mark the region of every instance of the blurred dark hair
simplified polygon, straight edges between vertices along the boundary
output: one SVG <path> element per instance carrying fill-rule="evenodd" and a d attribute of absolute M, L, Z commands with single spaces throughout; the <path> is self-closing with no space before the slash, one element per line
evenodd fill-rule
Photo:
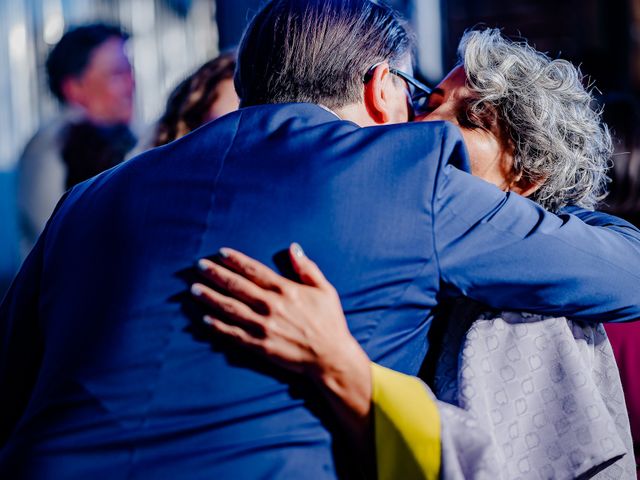
<path fill-rule="evenodd" d="M 381 2 L 368 0 L 270 0 L 249 24 L 243 36 L 239 50 L 235 84 L 243 107 L 261 104 L 296 102 L 310 102 L 334 108 L 361 101 L 363 77 L 369 68 L 378 62 L 387 61 L 394 66 L 413 51 L 413 40 L 401 18 L 392 8 Z"/>
<path fill-rule="evenodd" d="M 205 123 L 208 119 L 208 115 L 211 107 L 218 98 L 217 86 L 223 80 L 233 78 L 236 62 L 235 53 L 225 53 L 201 66 L 197 71 L 185 79 L 173 90 L 168 99 L 165 112 L 160 119 L 152 145 L 157 146 L 163 145 L 183 136 Z"/>
<path fill-rule="evenodd" d="M 46 63 L 49 86 L 53 94 L 62 102 L 66 102 L 62 90 L 62 84 L 65 78 L 81 76 L 89 63 L 92 52 L 106 41 L 114 37 L 127 40 L 130 36 L 118 26 L 96 23 L 72 28 L 64 34 L 60 41 L 56 44 L 49 54 Z"/>

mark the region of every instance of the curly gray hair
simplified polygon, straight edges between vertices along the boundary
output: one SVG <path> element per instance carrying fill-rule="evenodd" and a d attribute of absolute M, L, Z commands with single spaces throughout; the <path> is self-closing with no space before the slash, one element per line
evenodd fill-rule
<path fill-rule="evenodd" d="M 531 197 L 547 209 L 555 211 L 569 204 L 591 209 L 606 195 L 607 173 L 613 148 L 610 133 L 601 120 L 601 110 L 596 108 L 592 93 L 582 85 L 583 78 L 579 70 L 569 62 L 561 59 L 552 59 L 523 42 L 514 42 L 503 37 L 498 29 L 488 29 L 480 31 L 469 31 L 464 33 L 457 51 L 465 69 L 468 87 L 476 94 L 468 103 L 466 114 L 471 124 L 481 128 L 493 119 L 514 144 L 514 173 L 530 181 L 542 183 L 540 188 Z"/>

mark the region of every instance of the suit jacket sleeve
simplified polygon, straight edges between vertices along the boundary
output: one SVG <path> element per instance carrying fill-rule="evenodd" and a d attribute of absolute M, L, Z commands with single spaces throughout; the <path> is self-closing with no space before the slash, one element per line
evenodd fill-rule
<path fill-rule="evenodd" d="M 33 249 L 27 257 L 0 306 L 0 392 L 5 393 L 0 396 L 0 449 L 5 444 L 26 408 L 41 365 L 44 348 L 43 335 L 39 318 L 41 280 L 46 237 L 49 226 L 49 222 Z M 52 215 L 52 219 L 67 197 L 68 192 L 59 201 Z"/>
<path fill-rule="evenodd" d="M 0 307 L 0 392 L 4 392 L 0 397 L 0 448 L 4 445 L 27 405 L 42 358 L 42 339 L 38 318 L 40 280 L 43 248 L 42 236 L 25 261 Z"/>
<path fill-rule="evenodd" d="M 457 129 L 445 124 L 442 139 L 442 158 L 435 182 L 433 197 L 433 234 L 443 293 L 453 295 L 462 294 L 498 309 L 527 311 L 591 321 L 628 321 L 640 317 L 640 303 L 638 296 L 640 285 L 640 232 L 623 221 L 597 221 L 597 215 L 589 219 L 598 226 L 590 226 L 572 214 L 552 214 L 533 202 L 513 193 L 504 193 L 494 186 L 455 167 L 465 163 L 466 154 Z"/>

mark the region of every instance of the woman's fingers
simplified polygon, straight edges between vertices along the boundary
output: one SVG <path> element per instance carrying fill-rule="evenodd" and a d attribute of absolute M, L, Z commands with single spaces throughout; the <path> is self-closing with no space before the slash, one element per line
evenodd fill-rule
<path fill-rule="evenodd" d="M 263 288 L 274 291 L 281 291 L 289 281 L 268 267 L 261 263 L 235 250 L 228 248 L 221 248 L 219 251 L 221 263 L 227 267 Z"/>
<path fill-rule="evenodd" d="M 264 319 L 245 304 L 233 298 L 224 295 L 202 284 L 197 283 L 191 286 L 191 292 L 197 299 L 232 321 L 262 334 L 264 333 Z"/>
<path fill-rule="evenodd" d="M 335 370 L 340 370 L 340 364 L 349 356 L 341 353 L 341 345 L 357 342 L 350 335 L 337 293 L 314 263 L 305 256 L 300 246 L 293 243 L 289 251 L 294 269 L 305 284 L 287 280 L 260 263 L 234 250 L 226 249 L 222 250 L 224 266 L 208 261 L 199 261 L 200 266 L 209 282 L 219 291 L 198 283 L 192 287 L 192 291 L 207 307 L 207 313 L 213 317 L 210 322 L 215 332 L 225 335 L 229 339 L 258 351 L 277 364 L 295 372 L 309 371 L 313 378 L 319 379 Z M 256 301 L 263 302 L 264 312 L 254 306 Z"/>
<path fill-rule="evenodd" d="M 262 351 L 262 340 L 255 337 L 241 327 L 229 324 L 220 319 L 207 314 L 204 318 L 205 323 L 206 323 L 212 327 L 214 331 L 225 336 L 238 343 L 258 351 Z"/>
<path fill-rule="evenodd" d="M 234 272 L 207 259 L 202 259 L 198 261 L 198 267 L 204 277 L 212 282 L 214 285 L 223 289 L 231 296 L 249 305 L 257 311 L 261 313 L 265 310 L 265 291 L 260 287 L 251 281 Z"/>
<path fill-rule="evenodd" d="M 215 333 L 222 335 L 239 345 L 255 352 L 265 357 L 271 361 L 291 371 L 299 373 L 303 373 L 303 364 L 298 361 L 293 361 L 293 357 L 298 353 L 294 348 L 292 349 L 289 343 L 281 341 L 277 338 L 269 338 L 268 335 L 264 337 L 254 335 L 241 326 L 230 324 L 222 319 L 208 315 L 204 317 L 204 322 L 211 326 Z M 269 347 L 270 343 L 274 347 Z"/>
<path fill-rule="evenodd" d="M 292 243 L 289 249 L 290 257 L 294 270 L 298 275 L 301 281 L 306 285 L 318 287 L 324 289 L 331 286 L 315 263 L 306 256 L 301 246 L 297 243 Z"/>

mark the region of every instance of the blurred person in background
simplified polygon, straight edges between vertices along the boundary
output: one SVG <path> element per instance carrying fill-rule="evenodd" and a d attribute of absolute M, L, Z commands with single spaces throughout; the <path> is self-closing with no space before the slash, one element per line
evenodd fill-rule
<path fill-rule="evenodd" d="M 154 133 L 152 146 L 157 147 L 178 139 L 206 123 L 238 109 L 240 101 L 234 87 L 233 78 L 236 65 L 235 54 L 231 53 L 224 53 L 201 66 L 198 70 L 180 83 L 169 96 L 165 112 L 160 119 Z"/>
<path fill-rule="evenodd" d="M 21 249 L 24 255 L 31 249 L 58 201 L 68 188 L 121 162 L 127 153 L 135 144 L 135 138 L 129 128 L 133 112 L 134 79 L 131 65 L 124 48 L 128 35 L 118 27 L 104 24 L 91 24 L 70 29 L 52 49 L 46 61 L 46 68 L 50 90 L 61 103 L 62 109 L 58 116 L 39 130 L 27 144 L 19 162 L 18 208 L 21 233 Z"/>

